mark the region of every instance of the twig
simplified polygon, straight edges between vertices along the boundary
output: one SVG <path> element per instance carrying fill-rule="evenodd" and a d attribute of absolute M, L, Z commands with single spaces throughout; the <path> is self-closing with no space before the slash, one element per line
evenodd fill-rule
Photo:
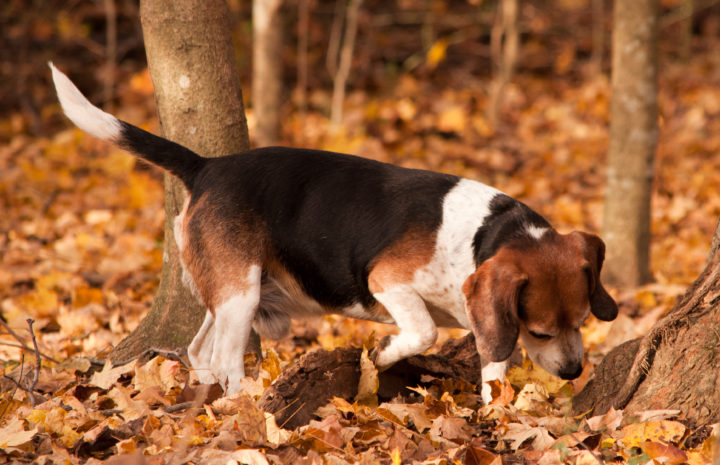
<path fill-rule="evenodd" d="M 34 393 L 39 380 L 39 378 L 41 367 L 41 358 L 38 346 L 37 341 L 33 328 L 34 321 L 32 318 L 28 318 L 27 321 L 30 333 L 32 338 L 35 354 L 36 363 L 35 364 L 35 370 L 32 383 L 29 389 L 31 406 L 35 407 L 37 400 Z"/>
<path fill-rule="evenodd" d="M 195 401 L 188 401 L 177 404 L 168 406 L 162 408 L 163 411 L 167 413 L 173 413 L 191 408 L 194 406 L 198 408 Z"/>
<path fill-rule="evenodd" d="M 0 345 L 5 345 L 19 348 L 25 351 L 35 353 L 36 351 L 29 347 L 20 336 L 16 333 L 12 329 L 4 320 L 0 319 L 0 325 L 7 330 L 9 334 L 19 342 L 19 345 L 15 345 L 11 343 L 5 342 L 0 342 Z M 54 363 L 60 363 L 59 361 L 41 352 L 37 351 L 41 356 Z"/>

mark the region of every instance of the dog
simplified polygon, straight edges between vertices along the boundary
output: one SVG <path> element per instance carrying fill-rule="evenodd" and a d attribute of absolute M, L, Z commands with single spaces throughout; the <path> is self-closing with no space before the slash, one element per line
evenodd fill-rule
<path fill-rule="evenodd" d="M 219 382 L 228 394 L 240 391 L 244 376 L 243 357 L 253 327 L 261 336 L 277 339 L 287 335 L 292 317 L 332 314 L 398 325 L 399 333 L 382 340 L 374 352 L 374 362 L 380 371 L 400 360 L 427 350 L 436 342 L 439 326 L 472 330 L 483 365 L 481 394 L 487 404 L 491 399 L 488 381 L 504 377 L 507 361 L 520 339 L 532 361 L 562 379 L 576 379 L 582 371 L 583 347 L 580 328 L 590 313 L 607 322 L 617 317 L 618 307 L 599 280 L 606 246 L 598 236 L 582 232 L 557 233 L 543 217 L 518 200 L 482 183 L 446 174 L 406 168 L 354 156 L 306 149 L 267 147 L 217 158 L 204 158 L 186 148 L 120 120 L 92 105 L 67 77 L 50 64 L 57 93 L 64 113 L 81 129 L 101 139 L 112 141 L 142 159 L 174 174 L 186 188 L 187 200 L 174 222 L 174 237 L 180 253 L 184 282 L 207 309 L 204 322 L 188 348 L 188 356 L 202 383 Z"/>

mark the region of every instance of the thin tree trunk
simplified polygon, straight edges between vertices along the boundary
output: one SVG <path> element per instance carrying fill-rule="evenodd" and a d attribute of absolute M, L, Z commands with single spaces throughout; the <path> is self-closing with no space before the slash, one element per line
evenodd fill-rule
<path fill-rule="evenodd" d="M 496 128 L 499 119 L 505 88 L 512 78 L 514 71 L 519 48 L 519 33 L 517 25 L 519 10 L 519 0 L 499 0 L 496 18 L 491 31 L 491 52 L 493 64 L 495 68 L 493 78 L 490 84 L 487 112 L 487 116 L 490 126 Z"/>
<path fill-rule="evenodd" d="M 276 145 L 280 139 L 282 107 L 283 77 L 283 65 L 282 56 L 284 29 L 281 11 L 282 0 L 254 0 L 252 13 L 253 21 L 253 63 L 252 86 L 252 102 L 256 121 L 254 139 L 258 146 Z"/>
<path fill-rule="evenodd" d="M 225 0 L 142 0 L 140 11 L 149 69 L 154 86 L 160 120 L 164 136 L 206 156 L 219 156 L 248 149 L 248 136 L 238 72 L 235 62 L 228 21 L 229 16 Z M 184 191 L 180 182 L 169 176 L 165 178 L 165 199 L 166 209 L 164 262 L 159 288 L 151 309 L 138 328 L 119 344 L 111 354 L 110 359 L 117 363 L 131 360 L 149 349 L 186 347 L 192 339 L 204 318 L 205 310 L 192 296 L 182 283 L 180 262 L 172 230 L 172 224 L 184 201 Z"/>
<path fill-rule="evenodd" d="M 346 13 L 345 32 L 342 45 L 339 56 L 337 70 L 333 80 L 333 89 L 331 115 L 331 131 L 337 131 L 342 123 L 343 107 L 345 96 L 346 84 L 350 73 L 358 24 L 358 18 L 359 10 L 362 0 L 350 0 Z"/>
<path fill-rule="evenodd" d="M 297 83 L 296 87 L 300 128 L 298 140 L 300 144 L 304 144 L 304 135 L 306 123 L 307 105 L 308 69 L 308 51 L 309 33 L 310 11 L 310 0 L 298 0 L 298 26 L 297 33 L 298 37 L 297 50 Z"/>
<path fill-rule="evenodd" d="M 611 120 L 603 233 L 607 246 L 604 276 L 609 283 L 621 286 L 635 286 L 649 281 L 650 205 L 654 158 L 658 136 L 657 83 L 658 68 L 657 61 L 658 0 L 616 0 L 614 9 Z"/>

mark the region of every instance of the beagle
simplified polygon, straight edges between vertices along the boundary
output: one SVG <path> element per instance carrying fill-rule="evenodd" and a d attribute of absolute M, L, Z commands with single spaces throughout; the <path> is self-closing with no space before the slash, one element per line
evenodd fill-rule
<path fill-rule="evenodd" d="M 217 158 L 204 158 L 177 144 L 126 123 L 92 105 L 65 75 L 50 64 L 59 100 L 66 115 L 80 128 L 99 138 L 109 140 L 180 178 L 187 191 L 187 201 L 174 222 L 174 237 L 180 252 L 184 281 L 207 310 L 204 322 L 188 348 L 189 358 L 202 383 L 219 382 L 229 394 L 239 391 L 244 374 L 243 358 L 252 328 L 265 337 L 276 339 L 288 334 L 291 318 L 331 313 L 397 325 L 399 333 L 380 343 L 374 361 L 381 370 L 400 360 L 427 350 L 437 339 L 437 326 L 471 329 L 484 364 L 482 380 L 503 379 L 507 361 L 520 338 L 531 359 L 549 372 L 564 379 L 575 379 L 582 371 L 583 349 L 580 327 L 591 312 L 600 320 L 613 320 L 618 308 L 599 281 L 605 246 L 599 237 L 581 232 L 558 234 L 545 219 L 522 203 L 485 184 L 446 174 L 404 168 L 358 157 L 315 150 L 269 147 Z M 483 400 L 491 401 L 489 385 L 482 383 Z"/>

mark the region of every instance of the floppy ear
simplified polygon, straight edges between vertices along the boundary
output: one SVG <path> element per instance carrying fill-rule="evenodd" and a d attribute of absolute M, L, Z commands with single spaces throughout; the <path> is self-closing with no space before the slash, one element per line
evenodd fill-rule
<path fill-rule="evenodd" d="M 504 263 L 495 256 L 486 261 L 471 275 L 467 278 L 462 288 L 466 299 L 466 308 L 475 338 L 477 349 L 482 358 L 495 362 L 505 361 L 512 354 L 518 338 L 519 331 L 517 311 L 519 296 L 521 290 L 528 278 L 513 265 L 508 263 Z"/>
<path fill-rule="evenodd" d="M 610 321 L 615 319 L 618 313 L 618 308 L 615 302 L 605 289 L 600 281 L 600 273 L 605 255 L 605 244 L 598 236 L 591 234 L 580 232 L 585 244 L 585 257 L 590 265 L 586 269 L 588 277 L 590 291 L 589 292 L 590 308 L 592 313 L 599 319 L 605 321 Z"/>

